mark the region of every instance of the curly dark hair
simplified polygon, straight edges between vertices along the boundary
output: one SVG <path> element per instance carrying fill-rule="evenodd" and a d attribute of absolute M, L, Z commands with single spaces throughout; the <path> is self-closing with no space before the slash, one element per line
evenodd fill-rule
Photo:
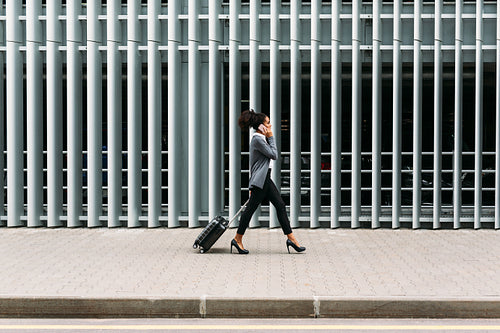
<path fill-rule="evenodd" d="M 258 129 L 259 125 L 263 124 L 265 120 L 267 117 L 267 115 L 263 113 L 257 113 L 252 109 L 248 110 L 243 111 L 239 118 L 238 123 L 238 124 L 242 130 L 245 130 L 251 127 L 255 129 L 256 130 Z"/>

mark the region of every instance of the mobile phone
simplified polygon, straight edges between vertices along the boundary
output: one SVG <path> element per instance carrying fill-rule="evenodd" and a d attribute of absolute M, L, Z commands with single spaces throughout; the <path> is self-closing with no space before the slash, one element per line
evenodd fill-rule
<path fill-rule="evenodd" d="M 258 128 L 261 132 L 266 133 L 267 131 L 267 127 L 265 125 L 261 124 L 261 126 L 260 124 Z"/>

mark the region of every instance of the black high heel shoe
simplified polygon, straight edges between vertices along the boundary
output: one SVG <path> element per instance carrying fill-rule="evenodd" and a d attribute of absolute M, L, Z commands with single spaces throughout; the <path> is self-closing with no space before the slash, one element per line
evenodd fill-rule
<path fill-rule="evenodd" d="M 245 249 L 241 249 L 235 239 L 232 239 L 231 244 L 231 254 L 232 252 L 233 245 L 237 249 L 239 254 L 248 254 L 249 252 L 249 251 Z"/>
<path fill-rule="evenodd" d="M 289 254 L 290 252 L 289 248 L 291 245 L 294 250 L 298 252 L 302 252 L 306 250 L 306 248 L 301 246 L 298 246 L 293 242 L 289 239 L 287 239 L 286 243 L 288 251 Z"/>

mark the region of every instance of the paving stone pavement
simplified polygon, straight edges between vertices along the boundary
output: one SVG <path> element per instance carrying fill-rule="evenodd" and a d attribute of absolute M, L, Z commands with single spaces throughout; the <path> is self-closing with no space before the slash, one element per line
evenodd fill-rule
<path fill-rule="evenodd" d="M 0 236 L 0 297 L 104 297 L 108 298 L 153 297 L 197 298 L 205 296 L 236 298 L 295 298 L 321 296 L 358 297 L 450 297 L 455 298 L 500 297 L 500 232 L 493 230 L 434 230 L 298 229 L 294 231 L 301 244 L 307 247 L 307 252 L 287 254 L 285 238 L 280 229 L 249 229 L 244 238 L 244 246 L 251 251 L 249 255 L 229 254 L 229 243 L 236 230 L 227 231 L 208 253 L 202 254 L 192 248 L 192 244 L 201 229 L 105 229 L 55 229 L 1 228 Z"/>

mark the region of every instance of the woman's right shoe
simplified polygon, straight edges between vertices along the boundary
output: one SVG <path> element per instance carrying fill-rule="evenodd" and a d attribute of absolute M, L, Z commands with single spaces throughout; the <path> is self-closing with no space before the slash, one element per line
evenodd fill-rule
<path fill-rule="evenodd" d="M 306 248 L 301 246 L 298 246 L 293 242 L 289 239 L 287 239 L 286 243 L 288 251 L 289 254 L 290 252 L 289 247 L 291 246 L 298 252 L 302 252 L 306 250 Z"/>
<path fill-rule="evenodd" d="M 245 249 L 241 249 L 235 239 L 234 238 L 231 242 L 231 254 L 232 252 L 233 245 L 237 249 L 239 254 L 248 254 L 249 252 L 249 251 Z"/>

